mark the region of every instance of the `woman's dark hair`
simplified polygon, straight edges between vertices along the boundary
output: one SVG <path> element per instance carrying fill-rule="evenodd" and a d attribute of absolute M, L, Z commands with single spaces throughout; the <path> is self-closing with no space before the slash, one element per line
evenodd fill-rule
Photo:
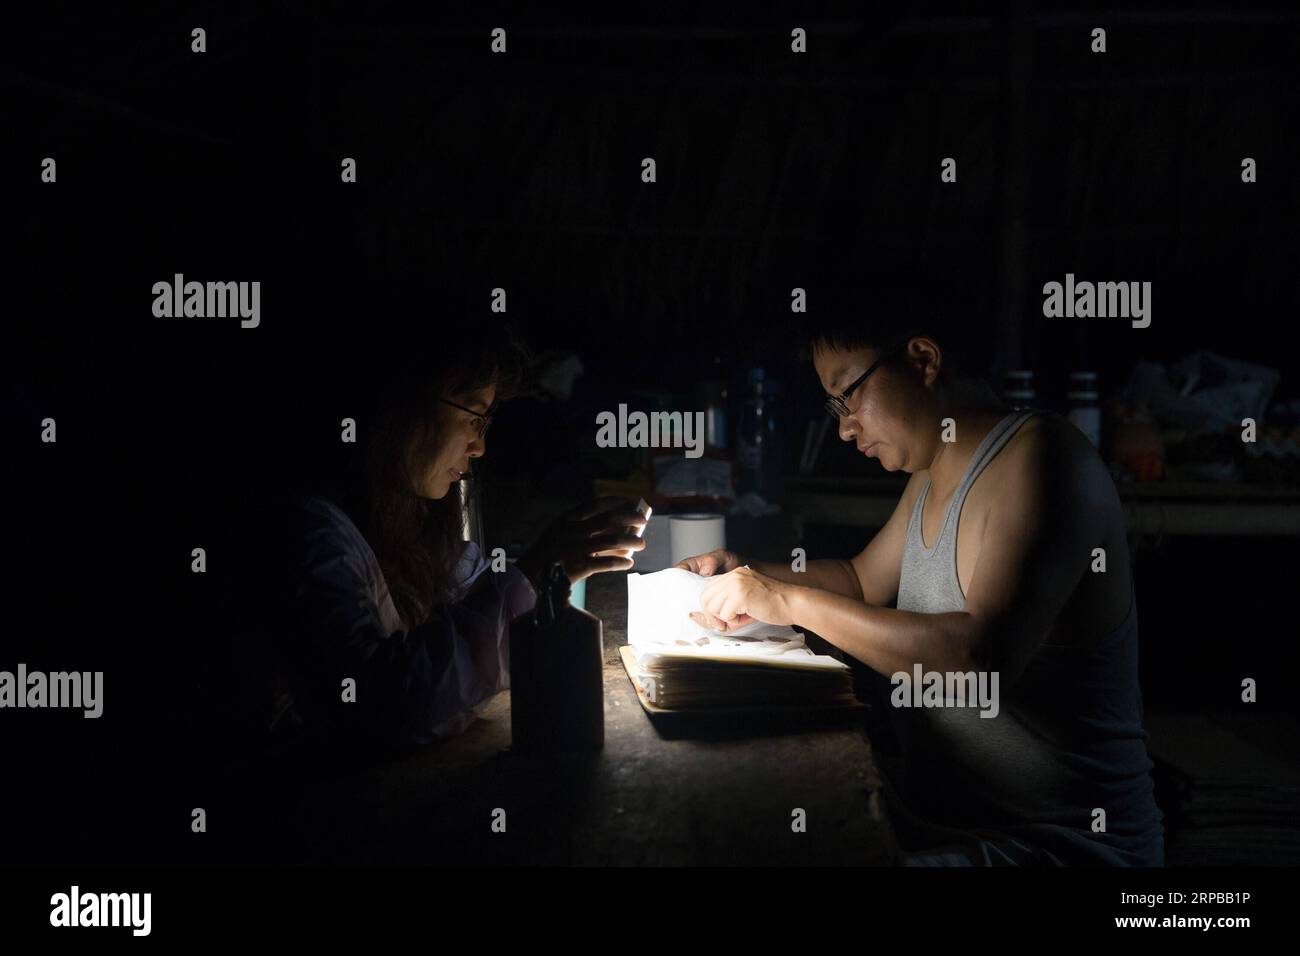
<path fill-rule="evenodd" d="M 495 385 L 497 402 L 509 399 L 523 388 L 528 355 L 513 330 L 497 326 L 475 337 L 464 333 L 414 348 L 409 341 L 375 363 L 376 375 L 364 374 L 352 380 L 353 404 L 357 406 L 357 444 L 335 470 L 311 485 L 346 511 L 375 552 L 397 610 L 410 628 L 421 624 L 458 597 L 455 570 L 463 548 L 460 494 L 455 484 L 441 500 L 420 498 L 412 489 L 412 477 L 424 463 L 407 461 L 408 441 L 416 428 L 435 429 L 434 416 L 439 398 Z M 416 447 L 437 447 L 436 439 Z"/>

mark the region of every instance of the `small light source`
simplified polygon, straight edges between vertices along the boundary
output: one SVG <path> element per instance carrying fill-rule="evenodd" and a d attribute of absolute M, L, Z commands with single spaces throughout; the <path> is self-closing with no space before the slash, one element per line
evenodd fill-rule
<path fill-rule="evenodd" d="M 643 538 L 645 529 L 648 525 L 652 512 L 651 507 L 643 498 L 639 499 L 635 510 L 644 516 L 646 520 L 646 524 L 634 532 L 638 538 Z M 623 551 L 623 556 L 629 559 L 634 560 L 635 551 Z"/>

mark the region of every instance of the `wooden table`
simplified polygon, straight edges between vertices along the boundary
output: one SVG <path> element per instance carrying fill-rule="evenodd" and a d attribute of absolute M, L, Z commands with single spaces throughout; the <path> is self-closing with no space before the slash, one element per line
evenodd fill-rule
<path fill-rule="evenodd" d="M 894 842 L 882 817 L 878 772 L 858 719 L 798 726 L 714 725 L 671 740 L 661 735 L 641 708 L 617 655 L 626 640 L 626 582 L 623 574 L 606 574 L 588 580 L 587 608 L 605 621 L 605 748 L 592 757 L 541 758 L 510 753 L 510 693 L 499 694 L 465 733 L 401 761 L 314 787 L 294 813 L 295 857 L 313 862 L 394 862 L 424 864 L 879 864 L 891 862 Z M 806 812 L 806 832 L 792 831 L 795 808 Z M 505 832 L 492 831 L 495 810 L 504 810 Z"/>

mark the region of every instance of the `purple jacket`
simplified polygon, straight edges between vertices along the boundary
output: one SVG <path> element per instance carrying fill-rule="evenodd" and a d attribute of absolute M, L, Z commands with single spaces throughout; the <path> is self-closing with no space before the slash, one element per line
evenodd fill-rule
<path fill-rule="evenodd" d="M 476 544 L 467 541 L 456 572 L 463 596 L 414 628 L 399 615 L 373 550 L 346 513 L 324 497 L 301 498 L 291 613 L 294 621 L 289 679 L 277 703 L 273 724 L 341 724 L 344 731 L 395 746 L 424 743 L 465 730 L 488 699 L 509 686 L 509 623 L 533 607 L 536 595 L 526 577 L 513 565 L 494 573 Z M 343 702 L 343 681 L 348 678 L 356 680 L 355 702 Z"/>

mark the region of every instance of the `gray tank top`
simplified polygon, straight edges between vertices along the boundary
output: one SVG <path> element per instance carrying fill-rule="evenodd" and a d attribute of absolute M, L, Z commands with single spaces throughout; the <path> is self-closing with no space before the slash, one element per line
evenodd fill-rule
<path fill-rule="evenodd" d="M 979 707 L 890 707 L 890 717 L 903 748 L 903 775 L 893 786 L 918 822 L 967 832 L 984 830 L 1035 843 L 1066 863 L 1163 864 L 1163 817 L 1155 804 L 1138 677 L 1136 598 L 1125 619 L 1107 638 L 1089 647 L 1040 642 L 1021 678 L 1011 687 L 999 684 L 999 714 L 981 718 Z M 1052 413 L 1021 409 L 1004 417 L 980 443 L 951 501 L 932 548 L 923 544 L 921 515 L 931 484 L 924 484 L 908 524 L 897 608 L 931 614 L 964 610 L 965 600 L 957 575 L 956 544 L 958 521 L 966 495 L 987 465 L 1031 415 Z M 1104 832 L 1093 830 L 1097 809 L 1104 811 Z"/>

